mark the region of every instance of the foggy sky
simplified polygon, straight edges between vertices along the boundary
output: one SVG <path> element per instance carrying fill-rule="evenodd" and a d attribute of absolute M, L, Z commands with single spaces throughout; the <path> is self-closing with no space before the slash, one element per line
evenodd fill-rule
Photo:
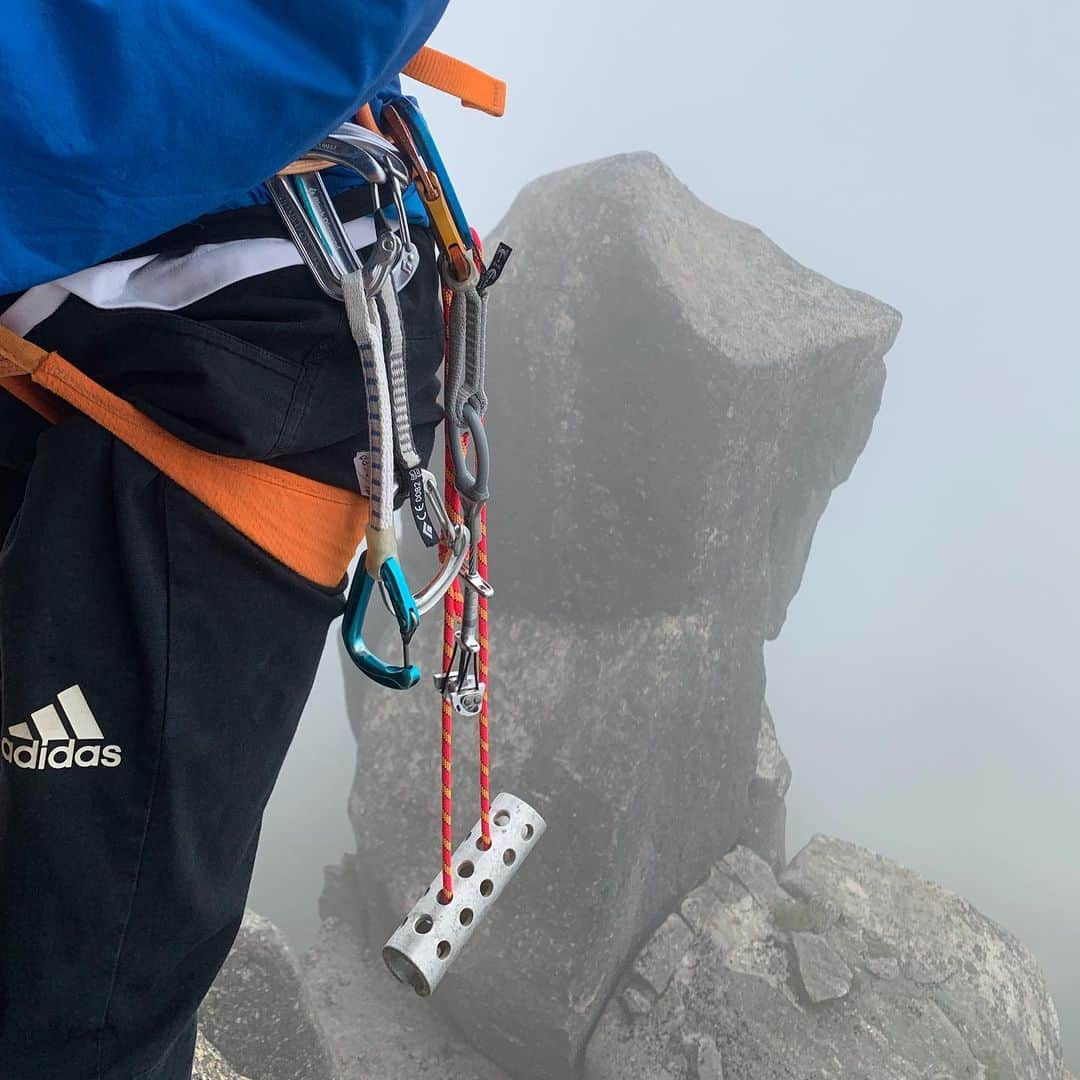
<path fill-rule="evenodd" d="M 521 186 L 542 173 L 614 152 L 655 150 L 705 203 L 760 227 L 801 263 L 896 306 L 904 315 L 880 415 L 851 481 L 836 493 L 818 530 L 803 585 L 779 641 L 768 649 L 769 701 L 795 777 L 789 801 L 791 853 L 817 830 L 861 842 L 963 893 L 1032 947 L 1051 981 L 1072 1060 L 1080 1059 L 1080 870 L 1075 832 L 1080 819 L 1080 581 L 1077 484 L 1080 359 L 1075 330 L 1080 178 L 1080 5 L 1063 1 L 881 4 L 855 2 L 723 4 L 682 0 L 657 6 L 636 0 L 497 4 L 456 1 L 432 43 L 510 79 L 509 116 L 497 122 L 422 91 L 420 96 L 476 226 L 491 229 Z M 268 817 L 252 903 L 301 939 L 311 932 L 320 868 L 352 843 L 343 808 L 353 764 L 334 655 L 321 679 Z"/>

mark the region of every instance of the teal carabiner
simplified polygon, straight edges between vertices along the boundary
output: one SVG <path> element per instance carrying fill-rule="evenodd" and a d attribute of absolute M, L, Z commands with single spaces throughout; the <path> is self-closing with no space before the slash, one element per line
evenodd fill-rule
<path fill-rule="evenodd" d="M 402 644 L 403 660 L 400 666 L 390 664 L 376 656 L 364 642 L 363 629 L 370 601 L 377 582 L 366 567 L 369 552 L 365 551 L 361 556 L 350 587 L 342 627 L 342 635 L 347 652 L 359 669 L 372 680 L 389 689 L 406 690 L 415 686 L 421 678 L 420 669 L 408 659 L 410 642 L 420 624 L 420 614 L 397 558 L 393 555 L 382 560 L 377 573 L 397 622 Z"/>

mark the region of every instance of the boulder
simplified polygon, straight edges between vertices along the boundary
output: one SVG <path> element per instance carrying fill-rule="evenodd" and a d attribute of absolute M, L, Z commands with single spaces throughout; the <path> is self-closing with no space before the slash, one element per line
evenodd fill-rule
<path fill-rule="evenodd" d="M 833 488 L 847 477 L 871 430 L 900 316 L 886 305 L 803 268 L 756 229 L 702 205 L 654 155 L 630 155 L 567 170 L 526 187 L 494 234 L 516 250 L 491 302 L 488 360 L 494 496 L 491 505 L 493 790 L 506 789 L 535 805 L 550 823 L 543 841 L 447 975 L 432 1003 L 507 1071 L 524 1080 L 566 1080 L 578 1070 L 583 1047 L 626 963 L 719 859 L 739 841 L 780 865 L 785 765 L 763 730 L 764 641 L 778 633 L 802 573 L 815 526 Z M 359 929 L 368 947 L 379 948 L 439 868 L 439 704 L 432 693 L 387 694 L 350 671 L 348 701 L 359 753 L 350 807 L 357 843 L 355 866 L 332 878 L 328 905 Z M 456 736 L 459 839 L 476 819 L 475 726 L 460 722 Z M 427 673 L 438 669 L 438 616 L 427 618 L 417 648 Z"/>
<path fill-rule="evenodd" d="M 812 1003 L 817 1004 L 842 998 L 850 991 L 854 974 L 839 954 L 832 946 L 826 937 L 812 932 L 796 932 L 791 935 L 799 977 L 806 995 Z"/>
<path fill-rule="evenodd" d="M 979 913 L 969 901 L 857 846 L 818 836 L 796 857 L 780 879 L 785 889 L 800 899 L 833 910 L 841 922 L 857 927 L 878 952 L 893 956 L 903 982 L 921 987 L 963 1035 L 971 1052 L 987 1069 L 996 1068 L 999 1075 L 1020 1078 L 1055 1077 L 1061 1070 L 1059 1021 L 1035 959 L 1015 937 Z"/>
<path fill-rule="evenodd" d="M 801 852 L 777 882 L 760 877 L 755 891 L 730 889 L 731 867 L 727 859 L 681 905 L 694 911 L 693 934 L 681 956 L 667 933 L 662 951 L 674 975 L 644 1009 L 629 1007 L 625 995 L 640 984 L 634 963 L 622 977 L 619 991 L 606 1008 L 586 1051 L 586 1080 L 701 1080 L 702 1075 L 748 1080 L 1070 1080 L 1062 1064 L 1057 1018 L 1045 985 L 1029 953 L 1017 941 L 959 897 L 897 865 L 852 844 L 818 836 Z"/>
<path fill-rule="evenodd" d="M 231 952 L 200 1011 L 200 1028 L 230 1063 L 253 1080 L 339 1080 L 329 1045 L 312 1004 L 299 963 L 279 929 L 272 922 L 248 910 Z"/>

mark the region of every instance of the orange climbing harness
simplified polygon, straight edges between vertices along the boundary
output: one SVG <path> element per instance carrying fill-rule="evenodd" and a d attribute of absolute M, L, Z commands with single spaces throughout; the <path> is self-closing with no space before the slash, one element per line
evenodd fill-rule
<path fill-rule="evenodd" d="M 339 585 L 363 537 L 368 515 L 367 500 L 358 494 L 324 484 L 264 464 L 210 453 L 196 448 L 174 436 L 131 405 L 104 388 L 58 354 L 32 344 L 6 328 L 0 326 L 0 385 L 54 424 L 73 409 L 85 414 L 162 471 L 257 545 L 306 578 L 328 587 Z"/>

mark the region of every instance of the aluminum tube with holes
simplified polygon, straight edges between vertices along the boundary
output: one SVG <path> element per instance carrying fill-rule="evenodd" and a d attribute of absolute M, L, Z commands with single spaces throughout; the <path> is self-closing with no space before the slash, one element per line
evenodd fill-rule
<path fill-rule="evenodd" d="M 440 901 L 442 875 L 438 875 L 383 948 L 382 955 L 391 973 L 400 981 L 411 986 L 421 996 L 428 996 L 435 990 L 449 966 L 466 945 L 476 928 L 517 872 L 546 829 L 546 822 L 533 808 L 513 795 L 501 793 L 492 802 L 492 847 L 485 851 L 481 846 L 481 827 L 479 821 L 454 856 L 454 897 L 447 905 Z"/>

